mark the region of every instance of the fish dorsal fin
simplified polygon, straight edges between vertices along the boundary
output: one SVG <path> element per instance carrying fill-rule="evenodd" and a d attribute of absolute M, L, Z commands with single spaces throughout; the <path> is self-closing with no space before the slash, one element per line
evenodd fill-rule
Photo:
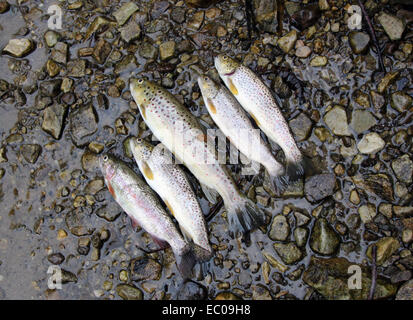
<path fill-rule="evenodd" d="M 202 184 L 200 184 L 204 194 L 208 201 L 212 203 L 213 204 L 215 204 L 217 201 L 218 196 L 218 192 L 215 190 L 209 187 L 204 184 L 200 183 Z"/>
<path fill-rule="evenodd" d="M 142 174 L 144 175 L 146 179 L 152 180 L 154 179 L 154 175 L 152 170 L 149 165 L 146 161 L 142 161 Z"/>
<path fill-rule="evenodd" d="M 238 90 L 231 79 L 232 78 L 228 78 L 228 83 L 229 89 L 233 95 L 238 95 Z"/>

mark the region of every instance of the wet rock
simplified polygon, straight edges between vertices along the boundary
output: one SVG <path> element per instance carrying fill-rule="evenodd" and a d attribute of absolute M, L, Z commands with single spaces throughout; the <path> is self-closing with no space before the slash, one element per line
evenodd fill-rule
<path fill-rule="evenodd" d="M 90 239 L 86 237 L 81 237 L 83 238 L 79 238 L 78 243 L 77 252 L 82 255 L 86 255 L 89 253 L 90 249 L 90 243 L 91 243 Z"/>
<path fill-rule="evenodd" d="M 111 51 L 111 47 L 110 43 L 109 43 L 103 39 L 101 39 L 95 44 L 94 49 L 92 55 L 99 64 L 103 64 L 106 60 Z"/>
<path fill-rule="evenodd" d="M 317 56 L 313 58 L 312 58 L 310 62 L 310 65 L 314 67 L 320 67 L 325 66 L 328 62 L 328 61 L 327 57 L 323 56 Z"/>
<path fill-rule="evenodd" d="M 181 287 L 178 292 L 177 297 L 178 300 L 205 300 L 207 297 L 207 289 L 202 285 L 192 281 L 186 281 Z"/>
<path fill-rule="evenodd" d="M 144 58 L 147 59 L 155 59 L 157 56 L 157 48 L 148 42 L 143 42 L 140 47 L 139 50 L 139 55 Z"/>
<path fill-rule="evenodd" d="M 389 259 L 391 255 L 392 255 L 399 249 L 400 245 L 397 239 L 396 239 L 392 237 L 385 237 L 377 241 L 375 245 L 377 246 L 377 251 L 376 264 L 381 265 Z M 372 260 L 372 248 L 373 244 L 368 247 L 366 254 L 369 259 Z"/>
<path fill-rule="evenodd" d="M 43 116 L 42 129 L 46 132 L 53 136 L 55 139 L 59 139 L 61 135 L 63 129 L 64 119 L 66 113 L 67 107 L 63 105 L 57 104 L 51 105 L 53 106 L 47 107 L 44 111 Z"/>
<path fill-rule="evenodd" d="M 390 202 L 394 201 L 393 194 L 393 188 L 390 179 L 387 175 L 383 174 L 371 174 L 367 175 L 362 175 L 364 176 L 358 175 L 352 177 L 353 182 L 358 188 L 362 190 L 366 190 L 374 193 L 386 200 Z"/>
<path fill-rule="evenodd" d="M 128 54 L 130 55 L 126 55 L 120 62 L 115 65 L 114 72 L 115 74 L 119 74 L 124 72 L 126 73 L 132 71 L 136 69 L 138 65 L 136 58 L 133 54 Z"/>
<path fill-rule="evenodd" d="M 410 270 L 403 270 L 405 271 L 400 271 L 396 273 L 391 275 L 391 282 L 394 284 L 396 284 L 410 280 L 412 278 L 412 274 Z"/>
<path fill-rule="evenodd" d="M 15 57 L 21 57 L 25 56 L 31 52 L 32 52 L 35 47 L 35 46 L 32 40 L 28 39 L 10 39 L 8 43 L 4 49 L 3 48 L 3 53 L 5 53 Z"/>
<path fill-rule="evenodd" d="M 325 122 L 332 132 L 337 135 L 344 136 L 349 136 L 351 135 L 348 124 L 346 112 L 344 108 L 340 106 L 335 106 L 329 111 L 325 114 L 324 119 Z"/>
<path fill-rule="evenodd" d="M 58 63 L 65 64 L 66 64 L 67 60 L 68 52 L 68 46 L 66 43 L 62 42 L 57 42 L 51 52 L 51 56 L 50 56 L 52 60 Z M 73 69 L 73 65 L 69 65 L 71 69 L 72 67 Z"/>
<path fill-rule="evenodd" d="M 311 4 L 304 7 L 300 10 L 294 13 L 291 17 L 293 21 L 293 22 L 298 28 L 302 30 L 307 28 L 311 26 L 317 22 L 321 15 L 321 13 L 318 4 Z"/>
<path fill-rule="evenodd" d="M 287 244 L 281 243 L 274 243 L 273 245 L 275 250 L 281 259 L 285 264 L 293 264 L 302 259 L 303 255 L 301 251 L 297 246 L 295 243 L 291 242 Z"/>
<path fill-rule="evenodd" d="M 334 174 L 327 173 L 329 174 L 323 174 L 315 175 L 305 180 L 305 195 L 308 201 L 312 202 L 316 202 L 321 200 L 327 197 L 333 195 L 334 191 L 336 179 Z"/>
<path fill-rule="evenodd" d="M 160 56 L 161 60 L 165 61 L 173 57 L 175 53 L 176 44 L 175 41 L 169 41 L 162 43 L 159 48 Z"/>
<path fill-rule="evenodd" d="M 61 270 L 61 276 L 62 276 L 61 280 L 63 284 L 71 282 L 76 283 L 78 280 L 76 276 L 76 275 L 69 271 L 62 269 Z"/>
<path fill-rule="evenodd" d="M 95 171 L 98 167 L 98 156 L 94 153 L 88 150 L 83 153 L 81 160 L 82 167 L 86 172 L 90 172 Z"/>
<path fill-rule="evenodd" d="M 102 190 L 105 186 L 104 181 L 103 179 L 98 178 L 93 180 L 92 180 L 88 183 L 84 189 L 84 192 L 87 194 L 95 195 L 98 191 Z"/>
<path fill-rule="evenodd" d="M 320 10 L 325 11 L 330 9 L 330 4 L 329 6 L 328 0 L 319 0 L 318 2 Z"/>
<path fill-rule="evenodd" d="M 320 254 L 325 255 L 331 255 L 335 253 L 340 243 L 340 238 L 334 230 L 329 224 L 326 219 L 320 218 L 315 222 L 310 238 L 310 246 L 313 251 Z"/>
<path fill-rule="evenodd" d="M 199 8 L 206 8 L 222 0 L 185 0 L 185 1 L 189 6 Z"/>
<path fill-rule="evenodd" d="M 361 290 L 351 290 L 348 285 L 349 275 L 348 271 L 351 266 L 356 264 L 344 258 L 334 258 L 324 259 L 313 256 L 308 267 L 303 274 L 303 281 L 316 290 L 325 298 L 331 300 L 365 300 L 368 298 L 371 285 L 371 270 L 363 266 L 359 265 L 362 271 L 361 282 Z M 374 299 L 381 299 L 390 297 L 396 294 L 397 286 L 390 283 L 384 278 L 380 276 L 377 279 Z"/>
<path fill-rule="evenodd" d="M 185 15 L 186 11 L 185 8 L 181 7 L 175 7 L 175 5 L 171 12 L 171 19 L 177 23 L 180 24 L 184 22 L 185 20 Z"/>
<path fill-rule="evenodd" d="M 375 109 L 381 109 L 384 105 L 385 101 L 384 97 L 380 94 L 374 91 L 370 91 L 370 93 L 372 104 L 373 105 Z"/>
<path fill-rule="evenodd" d="M 294 46 L 297 40 L 297 32 L 296 30 L 292 30 L 284 36 L 280 38 L 277 42 L 278 46 L 286 53 L 288 53 Z"/>
<path fill-rule="evenodd" d="M 69 61 L 67 65 L 68 75 L 69 76 L 78 78 L 83 77 L 86 75 L 86 60 L 82 59 L 74 59 L 76 60 Z"/>
<path fill-rule="evenodd" d="M 10 6 L 8 2 L 4 0 L 1 0 L 0 3 L 0 14 L 2 14 L 8 11 L 10 7 Z"/>
<path fill-rule="evenodd" d="M 121 36 L 124 41 L 129 42 L 131 41 L 139 38 L 141 33 L 141 29 L 139 25 L 136 21 L 133 20 L 129 22 L 123 27 L 118 29 L 121 31 Z"/>
<path fill-rule="evenodd" d="M 49 97 L 53 97 L 57 96 L 60 92 L 60 89 L 62 81 L 61 79 L 57 79 L 53 80 L 50 80 L 41 82 L 40 86 L 39 84 L 39 89 L 42 95 Z"/>
<path fill-rule="evenodd" d="M 140 258 L 133 259 L 130 263 L 130 272 L 132 281 L 151 280 L 159 280 L 161 276 L 162 270 L 162 266 L 158 262 L 153 259 L 146 257 L 138 257 Z"/>
<path fill-rule="evenodd" d="M 413 300 L 413 279 L 401 286 L 397 293 L 396 298 L 396 300 Z"/>
<path fill-rule="evenodd" d="M 205 12 L 203 11 L 197 11 L 199 12 L 195 12 L 194 14 L 189 20 L 187 24 L 188 28 L 192 29 L 193 30 L 199 30 L 204 20 L 205 14 Z"/>
<path fill-rule="evenodd" d="M 399 74 L 399 72 L 398 71 L 394 71 L 386 74 L 380 81 L 377 87 L 377 91 L 380 93 L 384 93 L 389 86 L 395 81 Z"/>
<path fill-rule="evenodd" d="M 34 164 L 37 160 L 41 153 L 42 149 L 40 145 L 36 144 L 24 144 L 20 147 L 20 151 L 25 160 L 30 163 Z"/>
<path fill-rule="evenodd" d="M 139 9 L 137 5 L 133 2 L 126 2 L 128 3 L 124 3 L 113 15 L 115 18 L 119 26 L 121 26 L 126 23 L 130 16 Z"/>
<path fill-rule="evenodd" d="M 48 30 L 45 34 L 44 36 L 46 43 L 48 46 L 49 47 L 54 47 L 59 40 L 60 36 L 58 33 L 52 30 Z"/>
<path fill-rule="evenodd" d="M 71 233 L 77 236 L 91 235 L 95 229 L 90 227 L 90 216 L 91 210 L 86 207 L 81 207 L 77 208 L 66 214 L 65 219 L 66 224 Z"/>
<path fill-rule="evenodd" d="M 269 234 L 270 239 L 274 241 L 284 241 L 288 238 L 290 231 L 290 227 L 288 223 L 288 221 L 286 217 L 282 215 L 277 215 L 273 220 L 271 226 L 271 228 Z"/>
<path fill-rule="evenodd" d="M 302 141 L 307 139 L 311 133 L 312 127 L 312 122 L 304 113 L 300 113 L 300 114 L 289 122 L 290 127 L 296 139 L 296 141 Z"/>
<path fill-rule="evenodd" d="M 369 111 L 363 110 L 355 110 L 352 112 L 351 121 L 351 126 L 358 134 L 368 130 L 372 127 L 377 124 L 377 120 L 374 117 Z"/>
<path fill-rule="evenodd" d="M 363 32 L 357 32 L 354 31 L 350 32 L 349 37 L 350 46 L 355 54 L 359 54 L 364 53 L 367 51 L 370 40 L 370 36 L 367 34 Z"/>
<path fill-rule="evenodd" d="M 96 210 L 96 215 L 110 222 L 116 220 L 117 217 L 122 213 L 122 209 L 116 204 L 109 203 L 108 205 L 105 205 L 100 208 Z"/>
<path fill-rule="evenodd" d="M 296 224 L 298 227 L 303 226 L 305 226 L 310 221 L 310 217 L 308 215 L 298 211 L 295 211 L 294 214 L 296 220 Z"/>
<path fill-rule="evenodd" d="M 217 294 L 214 300 L 242 300 L 242 298 L 235 294 L 230 292 L 221 292 Z"/>
<path fill-rule="evenodd" d="M 60 69 L 59 65 L 52 60 L 49 59 L 46 63 L 46 70 L 50 77 L 55 77 L 58 73 L 59 75 Z"/>
<path fill-rule="evenodd" d="M 301 46 L 297 48 L 295 52 L 295 55 L 300 58 L 306 58 L 310 55 L 312 51 L 310 47 L 306 46 Z"/>
<path fill-rule="evenodd" d="M 103 17 L 104 16 L 99 16 L 94 19 L 94 20 L 90 25 L 87 30 L 85 35 L 85 39 L 89 39 L 92 34 L 102 27 L 108 25 L 115 25 L 115 22 L 112 21 Z"/>
<path fill-rule="evenodd" d="M 386 33 L 392 41 L 393 40 L 400 40 L 404 31 L 405 27 L 405 24 L 403 20 L 391 14 L 388 14 L 384 12 L 382 12 L 377 18 L 379 22 L 383 27 Z"/>
<path fill-rule="evenodd" d="M 272 298 L 269 290 L 264 286 L 259 284 L 260 285 L 254 285 L 250 288 L 252 288 L 252 300 L 272 300 Z"/>
<path fill-rule="evenodd" d="M 298 227 L 294 229 L 294 237 L 298 247 L 304 247 L 306 244 L 308 237 L 308 231 L 306 228 Z"/>
<path fill-rule="evenodd" d="M 363 154 L 374 154 L 378 152 L 384 148 L 385 147 L 385 143 L 383 139 L 375 132 L 371 132 L 364 135 L 357 145 L 358 150 Z"/>
<path fill-rule="evenodd" d="M 65 257 L 60 253 L 53 253 L 49 255 L 48 256 L 47 258 L 49 262 L 56 265 L 60 265 L 65 259 Z"/>
<path fill-rule="evenodd" d="M 413 170 L 413 163 L 409 156 L 406 154 L 394 160 L 393 160 L 391 164 L 392 168 L 396 175 L 399 180 L 405 183 L 409 184 L 412 182 Z"/>
<path fill-rule="evenodd" d="M 401 112 L 407 111 L 412 105 L 413 103 L 413 99 L 408 95 L 401 91 L 398 91 L 391 94 L 391 107 Z"/>
<path fill-rule="evenodd" d="M 377 214 L 376 209 L 374 205 L 369 203 L 370 204 L 360 206 L 358 210 L 358 212 L 363 223 L 368 223 L 372 221 Z"/>
<path fill-rule="evenodd" d="M 122 299 L 127 300 L 141 300 L 143 299 L 143 295 L 142 291 L 134 286 L 126 284 L 121 284 L 117 285 L 116 290 L 117 293 Z"/>
<path fill-rule="evenodd" d="M 76 146 L 80 147 L 90 142 L 90 136 L 97 131 L 98 127 L 98 120 L 94 109 L 91 103 L 88 105 L 82 106 L 74 110 L 70 115 L 70 128 L 72 139 Z"/>
<path fill-rule="evenodd" d="M 413 214 L 413 207 L 411 206 L 393 206 L 393 209 L 396 216 L 401 217 L 405 217 L 412 216 Z"/>
<path fill-rule="evenodd" d="M 253 1 L 255 16 L 256 14 L 256 20 L 261 29 L 266 32 L 275 33 L 277 30 L 277 5 L 275 1 L 269 0 L 263 0 L 259 1 Z"/>

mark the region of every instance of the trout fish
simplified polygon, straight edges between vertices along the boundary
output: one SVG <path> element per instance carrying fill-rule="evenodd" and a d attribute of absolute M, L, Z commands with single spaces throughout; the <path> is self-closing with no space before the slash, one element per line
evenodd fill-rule
<path fill-rule="evenodd" d="M 130 217 L 135 224 L 139 224 L 145 231 L 149 233 L 157 244 L 164 248 L 168 243 L 173 251 L 175 256 L 178 269 L 184 278 L 190 277 L 196 258 L 189 243 L 183 238 L 168 214 L 164 209 L 158 198 L 147 184 L 135 174 L 135 172 L 124 163 L 111 155 L 106 154 L 100 157 L 99 162 L 104 179 L 109 191 L 117 202 Z"/>
<path fill-rule="evenodd" d="M 183 234 L 193 241 L 197 245 L 199 261 L 208 261 L 212 256 L 212 249 L 209 243 L 205 219 L 199 203 L 190 183 L 184 171 L 176 164 L 172 160 L 172 154 L 160 143 L 156 147 L 144 140 L 139 138 L 130 140 L 130 149 L 138 165 L 141 172 L 149 186 L 159 195 L 166 205 L 171 213 L 178 222 Z"/>
<path fill-rule="evenodd" d="M 284 168 L 273 156 L 269 148 L 261 138 L 259 130 L 254 127 L 247 115 L 233 95 L 223 86 L 219 85 L 207 76 L 199 76 L 198 82 L 203 98 L 204 102 L 211 117 L 224 134 L 234 145 L 238 149 L 247 157 L 252 160 L 262 164 L 273 179 L 278 189 L 284 189 L 285 182 L 282 176 L 284 173 Z"/>
<path fill-rule="evenodd" d="M 236 234 L 252 230 L 264 223 L 264 213 L 257 205 L 240 192 L 224 164 L 220 164 L 215 154 L 215 147 L 207 142 L 207 137 L 195 116 L 186 108 L 168 91 L 151 81 L 142 78 L 130 80 L 130 90 L 135 101 L 145 122 L 152 132 L 176 157 L 181 162 L 185 165 L 200 182 L 208 187 L 216 190 L 222 197 L 227 213 L 230 229 Z"/>
<path fill-rule="evenodd" d="M 311 170 L 309 159 L 304 156 L 299 149 L 281 112 L 270 90 L 254 72 L 226 55 L 222 54 L 215 57 L 215 66 L 220 76 L 230 91 L 254 120 L 258 126 L 269 138 L 280 146 L 284 153 L 286 158 L 286 179 L 291 182 L 298 180 L 306 172 Z"/>

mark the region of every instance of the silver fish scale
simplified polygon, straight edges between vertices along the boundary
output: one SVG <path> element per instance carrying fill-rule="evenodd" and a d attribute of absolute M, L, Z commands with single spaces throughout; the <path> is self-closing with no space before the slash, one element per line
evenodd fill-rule
<path fill-rule="evenodd" d="M 252 71 L 246 67 L 241 65 L 236 70 L 233 75 L 228 76 L 238 90 L 237 98 L 245 109 L 257 119 L 263 132 L 268 136 L 282 148 L 287 158 L 297 161 L 301 160 L 302 156 L 290 131 L 288 125 L 268 87 Z"/>

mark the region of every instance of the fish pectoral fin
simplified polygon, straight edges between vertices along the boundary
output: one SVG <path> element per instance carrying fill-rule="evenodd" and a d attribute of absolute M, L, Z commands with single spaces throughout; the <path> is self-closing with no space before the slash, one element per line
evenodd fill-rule
<path fill-rule="evenodd" d="M 107 186 L 109 191 L 115 200 L 116 200 L 116 195 L 112 186 L 110 182 L 108 180 L 107 182 Z"/>
<path fill-rule="evenodd" d="M 208 109 L 209 109 L 211 113 L 216 114 L 217 112 L 216 106 L 214 104 L 210 98 L 207 99 L 207 103 Z"/>
<path fill-rule="evenodd" d="M 208 201 L 214 204 L 217 202 L 217 199 L 219 195 L 217 191 L 209 187 L 204 184 L 201 183 L 201 188 L 204 194 Z"/>
<path fill-rule="evenodd" d="M 238 90 L 231 79 L 232 78 L 228 78 L 228 81 L 229 89 L 233 95 L 238 95 Z"/>
<path fill-rule="evenodd" d="M 156 243 L 158 245 L 159 249 L 165 249 L 169 247 L 170 246 L 169 243 L 163 240 L 162 240 L 155 236 L 151 234 L 150 235 L 152 238 L 155 244 Z"/>
<path fill-rule="evenodd" d="M 133 228 L 135 230 L 139 228 L 140 226 L 137 220 L 133 218 L 131 218 L 132 229 Z"/>
<path fill-rule="evenodd" d="M 150 167 L 146 161 L 143 161 L 142 164 L 142 172 L 145 177 L 150 180 L 152 180 L 154 179 L 154 175 L 153 172 Z"/>
<path fill-rule="evenodd" d="M 145 121 L 146 119 L 146 109 L 145 105 L 141 104 L 139 107 L 140 110 L 143 118 L 144 118 Z"/>
<path fill-rule="evenodd" d="M 169 202 L 166 200 L 164 200 L 165 203 L 171 214 L 175 217 L 175 214 L 173 209 Z"/>

